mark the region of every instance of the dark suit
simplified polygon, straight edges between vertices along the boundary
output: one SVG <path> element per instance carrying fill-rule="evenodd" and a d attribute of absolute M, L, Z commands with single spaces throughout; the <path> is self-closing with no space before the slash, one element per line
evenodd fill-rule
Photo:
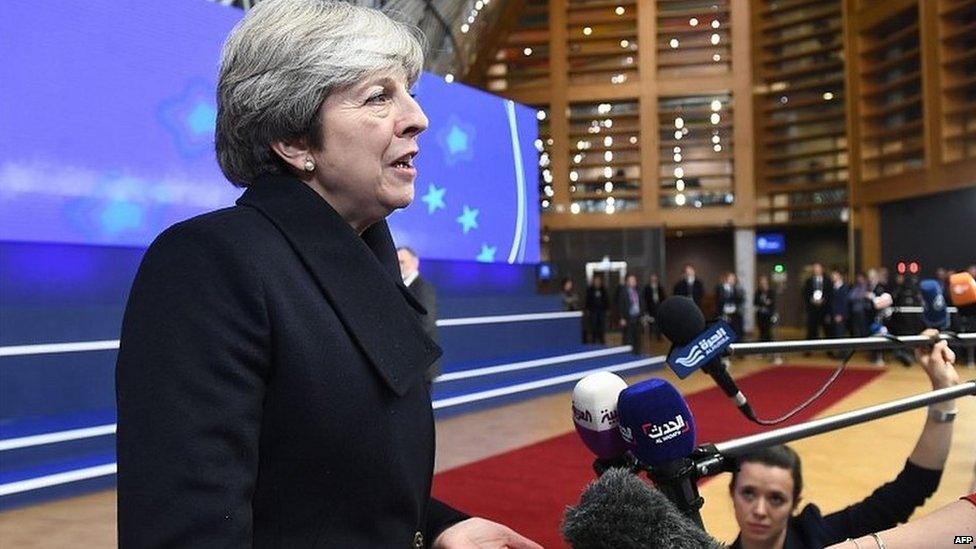
<path fill-rule="evenodd" d="M 628 286 L 624 285 L 619 287 L 617 301 L 619 318 L 627 322 L 623 328 L 623 336 L 622 341 L 624 345 L 631 345 L 633 354 L 640 354 L 641 350 L 642 337 L 642 325 L 641 321 L 644 311 L 640 294 L 636 287 L 631 290 Z"/>
<path fill-rule="evenodd" d="M 434 341 L 437 342 L 437 330 L 436 326 L 437 314 L 437 300 L 436 291 L 433 285 L 428 282 L 418 274 L 408 287 L 411 293 L 416 299 L 427 311 L 427 315 L 421 315 L 421 321 L 425 334 Z M 438 358 L 428 369 L 426 375 L 427 380 L 431 382 L 441 373 L 440 360 Z"/>
<path fill-rule="evenodd" d="M 828 312 L 826 306 L 830 291 L 829 282 L 825 276 L 821 276 L 819 282 L 812 276 L 805 281 L 803 289 L 802 297 L 806 310 L 806 339 L 817 339 L 821 330 L 823 331 L 824 337 L 829 337 L 830 330 L 827 316 Z M 814 297 L 817 291 L 821 292 L 819 302 L 815 302 Z"/>
<path fill-rule="evenodd" d="M 693 283 L 694 284 L 689 285 L 686 279 L 682 277 L 674 286 L 673 291 L 673 295 L 678 295 L 692 298 L 697 306 L 701 307 L 701 303 L 704 295 L 703 285 L 701 281 L 696 278 Z"/>
<path fill-rule="evenodd" d="M 652 320 L 649 326 L 650 335 L 655 337 L 659 342 L 661 339 L 661 333 L 659 323 L 656 318 L 658 305 L 667 297 L 663 287 L 659 282 L 654 287 L 650 284 L 645 285 L 643 289 L 643 296 L 646 313 Z"/>
<path fill-rule="evenodd" d="M 388 224 L 379 221 L 359 236 L 319 195 L 295 178 L 267 177 L 249 188 L 234 207 L 207 214 L 173 226 L 158 237 L 147 252 L 134 282 L 124 317 L 117 368 L 118 531 L 120 547 L 409 547 L 421 535 L 425 543 L 463 515 L 430 498 L 434 453 L 434 423 L 423 374 L 441 351 L 424 333 L 417 313 L 422 310 L 402 284 Z"/>
<path fill-rule="evenodd" d="M 587 288 L 585 303 L 585 308 L 587 319 L 588 332 L 589 336 L 585 341 L 589 343 L 605 343 L 606 313 L 609 306 L 606 287 L 596 288 L 594 285 Z"/>
<path fill-rule="evenodd" d="M 836 338 L 844 337 L 848 326 L 849 304 L 849 295 L 850 289 L 847 285 L 843 284 L 838 287 L 831 287 L 826 308 L 830 317 L 831 337 Z"/>
<path fill-rule="evenodd" d="M 740 287 L 736 285 L 727 287 L 723 284 L 718 284 L 715 289 L 716 301 L 716 315 L 729 323 L 740 339 L 744 337 L 743 319 L 742 312 L 745 299 L 744 293 Z"/>

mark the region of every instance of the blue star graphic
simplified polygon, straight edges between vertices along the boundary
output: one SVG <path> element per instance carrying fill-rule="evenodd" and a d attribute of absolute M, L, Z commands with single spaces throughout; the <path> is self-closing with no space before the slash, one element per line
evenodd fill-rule
<path fill-rule="evenodd" d="M 494 257 L 496 252 L 497 246 L 491 247 L 486 244 L 482 244 L 480 253 L 476 258 L 477 261 L 482 262 L 494 262 Z"/>
<path fill-rule="evenodd" d="M 213 134 L 216 123 L 216 111 L 213 106 L 205 102 L 199 102 L 196 106 L 189 114 L 187 118 L 188 127 L 193 134 Z"/>
<path fill-rule="evenodd" d="M 426 202 L 428 206 L 428 214 L 433 214 L 436 210 L 445 208 L 444 195 L 446 191 L 446 188 L 438 189 L 435 185 L 430 183 L 426 194 L 422 199 L 422 201 Z"/>
<path fill-rule="evenodd" d="M 472 209 L 465 205 L 463 207 L 463 214 L 456 219 L 462 226 L 464 234 L 466 234 L 473 228 L 478 228 L 478 224 L 476 218 L 479 212 L 479 209 Z"/>
<path fill-rule="evenodd" d="M 456 125 L 453 125 L 447 137 L 447 144 L 451 154 L 455 154 L 466 150 L 468 146 L 468 135 Z"/>

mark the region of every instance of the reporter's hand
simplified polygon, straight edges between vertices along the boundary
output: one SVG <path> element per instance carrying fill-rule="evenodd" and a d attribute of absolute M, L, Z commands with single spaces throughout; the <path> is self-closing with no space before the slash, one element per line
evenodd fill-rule
<path fill-rule="evenodd" d="M 480 518 L 471 518 L 453 525 L 444 531 L 434 540 L 433 549 L 500 549 L 504 548 L 519 549 L 543 549 L 542 546 L 522 536 L 510 528 L 500 524 Z"/>
<path fill-rule="evenodd" d="M 930 348 L 915 348 L 915 355 L 931 381 L 933 389 L 939 389 L 954 386 L 960 383 L 959 375 L 954 368 L 955 354 L 948 346 L 947 341 L 940 341 Z M 920 335 L 931 337 L 937 335 L 938 331 L 934 329 L 927 329 Z"/>

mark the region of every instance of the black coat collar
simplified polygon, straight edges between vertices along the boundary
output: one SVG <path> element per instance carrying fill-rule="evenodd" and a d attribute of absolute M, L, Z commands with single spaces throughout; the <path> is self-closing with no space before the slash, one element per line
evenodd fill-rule
<path fill-rule="evenodd" d="M 323 198 L 299 180 L 286 176 L 271 176 L 258 179 L 237 201 L 238 205 L 253 207 L 270 220 L 283 234 L 313 276 L 344 326 L 393 391 L 401 396 L 419 379 L 430 364 L 442 354 L 441 350 L 423 331 L 416 314 L 426 312 L 402 284 L 394 244 L 387 223 L 381 221 L 368 228 L 360 237 Z"/>

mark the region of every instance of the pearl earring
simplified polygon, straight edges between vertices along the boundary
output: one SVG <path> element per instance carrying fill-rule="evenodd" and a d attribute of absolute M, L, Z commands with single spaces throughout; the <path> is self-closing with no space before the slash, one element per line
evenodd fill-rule
<path fill-rule="evenodd" d="M 314 171 L 315 167 L 315 165 L 312 159 L 308 157 L 305 161 L 304 166 L 305 171 L 310 172 Z"/>

